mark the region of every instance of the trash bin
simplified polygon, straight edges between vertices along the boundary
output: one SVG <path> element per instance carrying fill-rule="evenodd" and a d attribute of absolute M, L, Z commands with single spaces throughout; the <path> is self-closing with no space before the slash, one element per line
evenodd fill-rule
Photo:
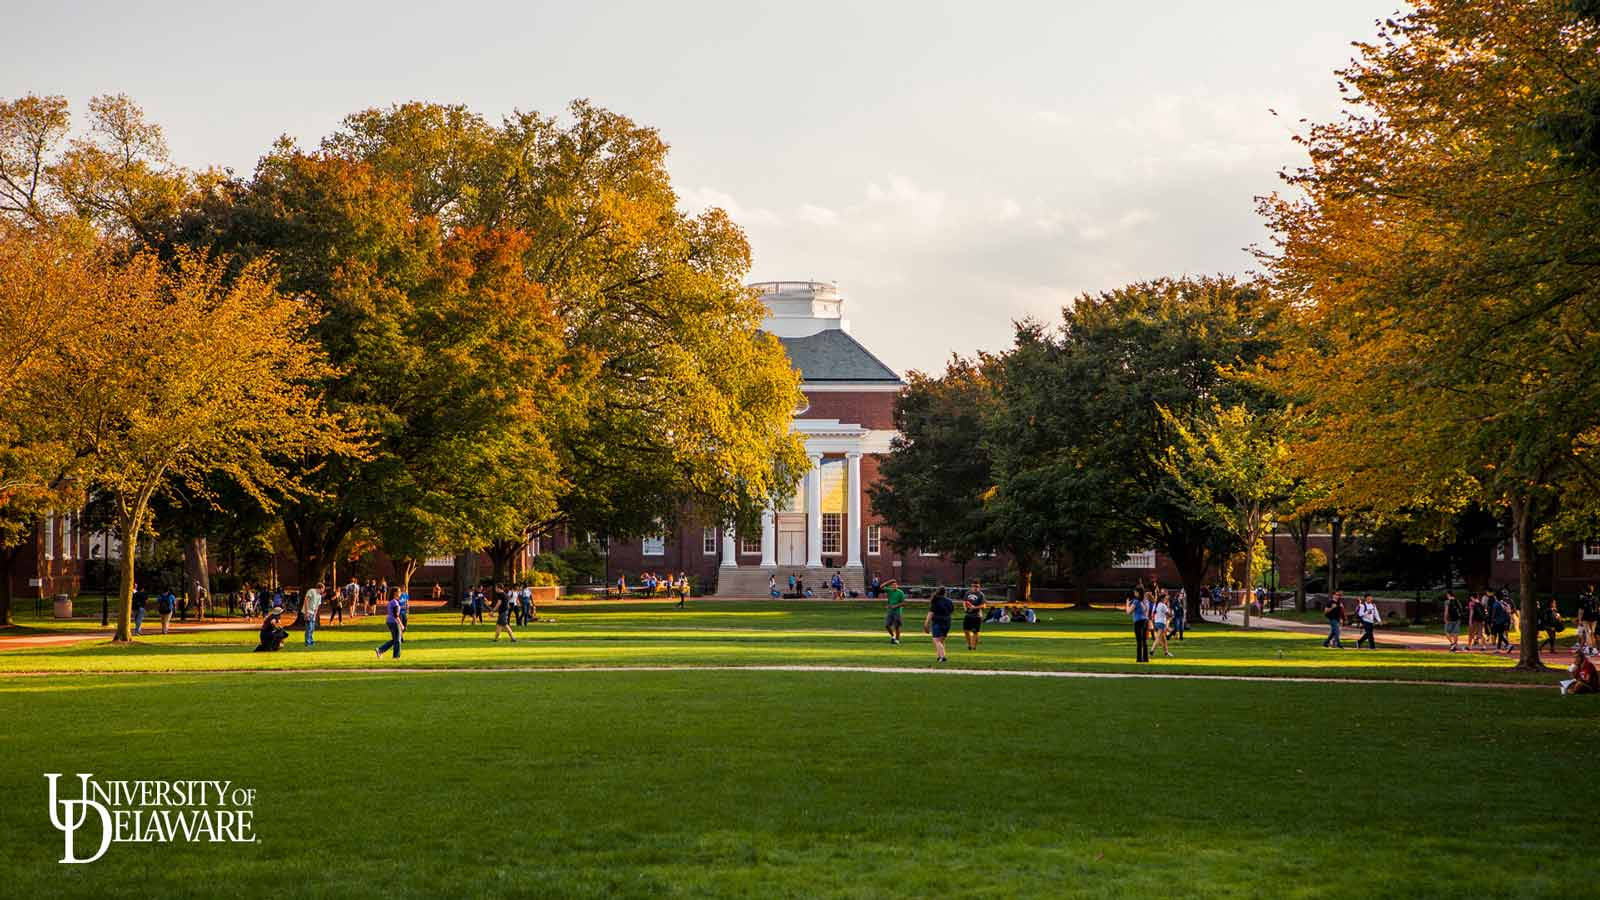
<path fill-rule="evenodd" d="M 71 596 L 64 594 L 59 594 L 55 596 L 54 605 L 54 617 L 58 619 L 69 619 L 73 616 Z"/>

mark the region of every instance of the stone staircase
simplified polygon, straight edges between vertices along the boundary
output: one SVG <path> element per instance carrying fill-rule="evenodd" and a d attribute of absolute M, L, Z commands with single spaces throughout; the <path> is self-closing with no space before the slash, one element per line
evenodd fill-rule
<path fill-rule="evenodd" d="M 864 597 L 865 591 L 864 569 L 843 568 L 838 570 L 822 568 L 796 567 L 773 567 L 742 566 L 735 568 L 720 568 L 718 574 L 716 596 L 724 597 L 769 598 L 768 578 L 776 574 L 780 591 L 787 592 L 788 575 L 792 573 L 803 580 L 816 596 L 825 599 L 830 595 L 829 583 L 835 571 L 839 572 L 846 588 Z"/>

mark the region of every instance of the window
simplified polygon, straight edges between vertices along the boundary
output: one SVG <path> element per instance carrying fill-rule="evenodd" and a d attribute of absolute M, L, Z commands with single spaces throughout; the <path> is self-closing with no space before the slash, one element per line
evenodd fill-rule
<path fill-rule="evenodd" d="M 739 536 L 739 553 L 746 555 L 758 555 L 762 553 L 760 533 L 754 536 L 742 535 Z"/>
<path fill-rule="evenodd" d="M 53 560 L 55 556 L 55 524 L 56 520 L 54 515 L 46 515 L 43 521 L 44 555 L 45 560 Z"/>
<path fill-rule="evenodd" d="M 1600 539 L 1593 539 L 1585 541 L 1582 545 L 1582 558 L 1585 560 L 1600 560 Z"/>
<path fill-rule="evenodd" d="M 664 536 L 645 537 L 642 542 L 642 554 L 646 556 L 664 556 Z"/>
<path fill-rule="evenodd" d="M 1147 550 L 1131 554 L 1117 564 L 1115 568 L 1136 569 L 1153 569 L 1155 565 L 1155 550 Z"/>
<path fill-rule="evenodd" d="M 823 513 L 821 525 L 822 538 L 820 551 L 824 554 L 838 554 L 842 552 L 842 516 L 838 513 Z"/>
<path fill-rule="evenodd" d="M 868 555 L 876 556 L 880 554 L 881 548 L 881 534 L 879 525 L 874 524 L 867 526 L 866 547 Z"/>
<path fill-rule="evenodd" d="M 702 544 L 703 555 L 713 556 L 717 554 L 718 550 L 718 529 L 709 527 L 703 529 Z"/>
<path fill-rule="evenodd" d="M 444 556 L 431 556 L 426 558 L 423 563 L 423 567 L 453 567 L 454 563 L 454 557 L 448 555 Z"/>
<path fill-rule="evenodd" d="M 1512 538 L 1511 540 L 1499 543 L 1497 550 L 1497 558 L 1502 561 L 1508 559 L 1513 561 L 1520 560 L 1519 548 L 1516 539 Z"/>
<path fill-rule="evenodd" d="M 918 551 L 918 555 L 922 557 L 933 558 L 937 558 L 941 555 L 937 552 L 932 552 L 919 548 Z"/>
<path fill-rule="evenodd" d="M 68 513 L 63 519 L 63 558 L 67 560 L 74 560 L 74 516 Z"/>

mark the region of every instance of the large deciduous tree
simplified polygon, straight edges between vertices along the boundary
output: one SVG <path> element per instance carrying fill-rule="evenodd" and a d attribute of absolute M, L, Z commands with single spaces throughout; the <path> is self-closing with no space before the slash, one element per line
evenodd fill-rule
<path fill-rule="evenodd" d="M 1285 176 L 1292 190 L 1261 205 L 1278 238 L 1265 256 L 1292 328 L 1289 346 L 1273 363 L 1278 385 L 1314 414 L 1315 425 L 1298 451 L 1344 506 L 1386 511 L 1429 508 L 1448 513 L 1482 500 L 1509 510 L 1522 552 L 1522 622 L 1536 622 L 1534 542 L 1561 539 L 1559 523 L 1593 522 L 1592 487 L 1600 477 L 1600 328 L 1600 190 L 1594 134 L 1600 87 L 1600 30 L 1592 5 L 1514 0 L 1433 0 L 1387 23 L 1340 75 L 1350 106 L 1345 116 L 1306 133 L 1309 164 Z M 1523 639 L 1519 667 L 1540 667 L 1537 640 Z"/>

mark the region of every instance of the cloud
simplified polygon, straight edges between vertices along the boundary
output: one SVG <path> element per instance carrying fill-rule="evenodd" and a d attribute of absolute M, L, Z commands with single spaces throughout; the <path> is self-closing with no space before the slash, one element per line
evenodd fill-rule
<path fill-rule="evenodd" d="M 769 209 L 758 207 L 745 207 L 727 193 L 711 188 L 700 187 L 679 190 L 680 207 L 691 214 L 713 207 L 722 208 L 735 223 L 745 227 L 780 224 L 781 218 Z"/>
<path fill-rule="evenodd" d="M 838 213 L 828 208 L 807 203 L 800 206 L 795 214 L 800 221 L 810 224 L 820 226 L 832 226 L 837 224 L 839 220 Z"/>

